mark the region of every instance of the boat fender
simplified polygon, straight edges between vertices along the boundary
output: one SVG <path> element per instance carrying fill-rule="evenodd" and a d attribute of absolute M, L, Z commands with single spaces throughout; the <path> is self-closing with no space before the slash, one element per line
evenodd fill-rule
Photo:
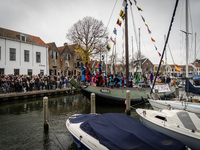
<path fill-rule="evenodd" d="M 167 106 L 168 110 L 171 110 L 171 105 L 169 105 Z"/>
<path fill-rule="evenodd" d="M 124 103 L 125 103 L 126 106 L 126 99 Z"/>
<path fill-rule="evenodd" d="M 143 116 L 147 117 L 146 116 L 146 111 L 143 111 Z"/>

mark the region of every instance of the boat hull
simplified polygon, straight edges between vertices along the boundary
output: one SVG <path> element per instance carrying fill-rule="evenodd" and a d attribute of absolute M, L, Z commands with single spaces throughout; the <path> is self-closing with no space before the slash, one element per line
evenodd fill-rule
<path fill-rule="evenodd" d="M 191 148 L 191 149 L 198 150 L 200 146 L 200 140 L 196 138 L 189 136 L 186 135 L 175 131 L 176 130 L 170 130 L 167 125 L 165 126 L 164 124 L 164 126 L 156 124 L 155 123 L 150 121 L 150 120 L 147 119 L 149 118 L 144 117 L 143 113 L 139 112 L 138 112 L 140 119 L 140 121 L 148 127 L 158 131 L 167 135 L 180 141 Z"/>
<path fill-rule="evenodd" d="M 154 110 L 164 109 L 168 109 L 169 105 L 170 105 L 171 108 L 177 109 L 184 110 L 194 113 L 200 118 L 200 103 L 189 102 L 188 101 L 186 106 L 185 107 L 185 102 L 181 101 L 173 101 L 157 100 L 148 99 L 150 103 Z"/>
<path fill-rule="evenodd" d="M 91 93 L 95 93 L 96 99 L 96 103 L 101 104 L 119 105 L 123 105 L 125 104 L 126 96 L 126 91 L 128 90 L 130 91 L 131 105 L 142 102 L 146 100 L 147 100 L 147 94 L 149 94 L 151 90 L 150 88 L 114 88 L 114 89 L 103 87 L 88 86 L 84 88 L 80 91 L 89 99 L 90 99 Z M 170 92 L 160 93 L 159 94 L 160 97 L 163 98 L 169 97 L 173 97 L 175 92 L 175 88 L 174 87 L 170 87 Z"/>

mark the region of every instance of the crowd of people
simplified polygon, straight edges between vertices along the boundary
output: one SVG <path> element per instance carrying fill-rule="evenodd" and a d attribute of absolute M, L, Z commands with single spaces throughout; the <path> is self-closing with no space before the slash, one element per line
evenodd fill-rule
<path fill-rule="evenodd" d="M 80 68 L 82 71 L 82 75 L 74 76 L 69 77 L 62 74 L 57 76 L 55 75 L 44 75 L 40 74 L 36 75 L 15 75 L 11 74 L 9 75 L 1 74 L 0 77 L 0 86 L 5 94 L 8 93 L 15 93 L 32 91 L 39 90 L 49 90 L 53 89 L 54 90 L 58 88 L 60 89 L 63 88 L 71 87 L 71 86 L 68 79 L 73 78 L 79 83 L 81 83 L 85 85 L 88 84 L 94 86 L 99 86 L 108 87 L 112 88 L 117 87 L 117 88 L 126 86 L 131 87 L 133 87 L 133 84 L 138 85 L 139 85 L 139 81 L 142 79 L 146 86 L 149 83 L 153 83 L 153 73 L 151 72 L 150 71 L 149 76 L 143 74 L 141 77 L 141 75 L 136 73 L 134 77 L 129 75 L 128 84 L 126 84 L 126 79 L 122 73 L 120 76 L 117 74 L 114 75 L 112 74 L 105 75 L 107 74 L 103 74 L 101 69 L 101 65 L 99 65 L 98 72 L 91 71 L 90 67 L 89 66 L 81 68 Z M 157 80 L 161 80 L 162 83 L 167 83 L 171 82 L 170 76 L 169 75 L 166 79 L 164 76 L 160 76 Z"/>
<path fill-rule="evenodd" d="M 32 91 L 39 90 L 48 90 L 60 88 L 60 89 L 63 88 L 71 87 L 70 83 L 67 81 L 71 78 L 66 76 L 65 77 L 62 73 L 60 76 L 52 75 L 44 75 L 40 74 L 36 75 L 18 75 L 8 74 L 10 75 L 1 74 L 0 79 L 0 86 L 5 94 L 8 93 L 15 93 Z M 76 79 L 79 83 L 81 81 L 80 76 L 77 76 Z M 75 78 L 73 75 L 72 78 Z"/>

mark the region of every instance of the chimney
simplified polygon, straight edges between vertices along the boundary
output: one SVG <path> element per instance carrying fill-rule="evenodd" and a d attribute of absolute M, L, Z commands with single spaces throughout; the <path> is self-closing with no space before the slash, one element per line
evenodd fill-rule
<path fill-rule="evenodd" d="M 65 41 L 64 46 L 68 45 L 67 41 L 66 43 Z"/>

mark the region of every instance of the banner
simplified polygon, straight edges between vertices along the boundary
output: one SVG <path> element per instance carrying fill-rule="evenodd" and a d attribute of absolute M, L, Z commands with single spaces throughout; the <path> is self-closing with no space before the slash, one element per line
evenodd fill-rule
<path fill-rule="evenodd" d="M 155 94 L 155 89 L 159 89 L 158 90 L 159 93 L 164 92 L 170 92 L 170 89 L 168 84 L 163 84 L 165 85 L 154 85 L 154 87 L 153 91 Z M 151 89 L 153 85 L 150 85 L 151 87 Z"/>

